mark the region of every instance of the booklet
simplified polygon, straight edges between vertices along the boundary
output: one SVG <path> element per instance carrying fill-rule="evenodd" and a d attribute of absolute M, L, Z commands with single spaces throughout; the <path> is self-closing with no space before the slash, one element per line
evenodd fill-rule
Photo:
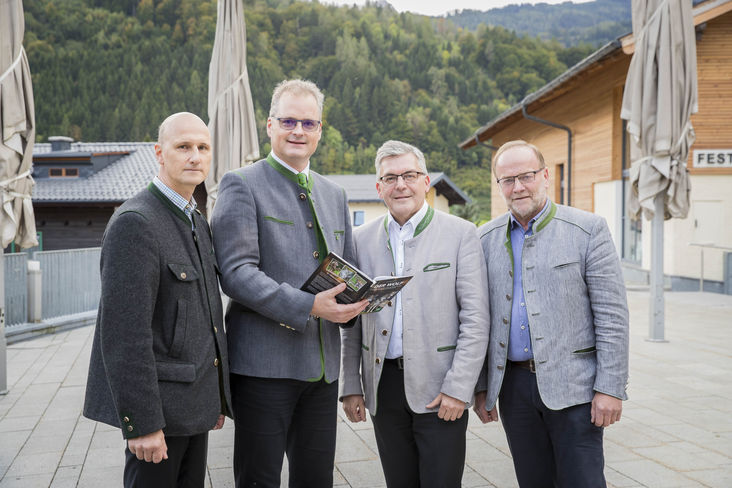
<path fill-rule="evenodd" d="M 369 305 L 362 313 L 379 312 L 405 285 L 413 276 L 391 277 L 377 277 L 372 279 L 353 265 L 334 253 L 330 252 L 321 264 L 306 281 L 300 289 L 315 294 L 331 288 L 343 282 L 347 285 L 345 290 L 336 296 L 337 303 L 349 304 L 365 299 L 370 301 Z"/>

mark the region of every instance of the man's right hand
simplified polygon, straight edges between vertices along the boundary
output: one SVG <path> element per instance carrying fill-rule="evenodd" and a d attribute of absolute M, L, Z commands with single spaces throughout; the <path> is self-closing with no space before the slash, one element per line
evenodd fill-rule
<path fill-rule="evenodd" d="M 343 398 L 343 408 L 348 418 L 352 422 L 366 422 L 365 405 L 363 395 L 348 395 Z"/>
<path fill-rule="evenodd" d="M 161 430 L 132 439 L 128 439 L 128 447 L 131 453 L 136 456 L 139 460 L 143 460 L 147 462 L 159 463 L 163 460 L 168 459 L 167 448 L 163 431 Z"/>
<path fill-rule="evenodd" d="M 368 304 L 368 301 L 364 300 L 350 304 L 338 304 L 335 297 L 346 289 L 346 283 L 342 283 L 328 290 L 325 290 L 315 295 L 315 298 L 312 309 L 311 314 L 335 323 L 346 323 L 364 310 Z"/>

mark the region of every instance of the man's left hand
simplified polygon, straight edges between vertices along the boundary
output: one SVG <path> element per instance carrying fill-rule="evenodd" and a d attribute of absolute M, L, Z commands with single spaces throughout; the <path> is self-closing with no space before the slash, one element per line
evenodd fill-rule
<path fill-rule="evenodd" d="M 596 392 L 592 401 L 591 410 L 591 422 L 600 427 L 607 427 L 616 422 L 620 421 L 622 409 L 622 400 L 612 396 L 598 392 Z"/>
<path fill-rule="evenodd" d="M 430 404 L 426 405 L 427 410 L 439 407 L 438 416 L 441 419 L 447 421 L 453 421 L 462 417 L 466 405 L 465 402 L 450 396 L 443 393 L 440 393 Z"/>
<path fill-rule="evenodd" d="M 215 425 L 212 430 L 219 430 L 224 426 L 225 420 L 225 416 L 221 414 L 220 414 Z"/>

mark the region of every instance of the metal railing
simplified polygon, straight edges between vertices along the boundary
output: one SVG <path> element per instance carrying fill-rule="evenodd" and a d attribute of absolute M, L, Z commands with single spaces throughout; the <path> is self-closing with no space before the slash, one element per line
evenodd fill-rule
<path fill-rule="evenodd" d="M 700 267 L 699 290 L 701 292 L 703 292 L 704 275 L 704 250 L 705 248 L 725 251 L 732 252 L 732 247 L 720 246 L 716 245 L 712 243 L 697 243 L 691 242 L 687 245 L 692 246 L 700 247 Z"/>
<path fill-rule="evenodd" d="M 27 322 L 28 313 L 27 290 L 27 267 L 28 255 L 25 253 L 12 253 L 4 255 L 4 278 L 5 292 L 6 326 L 9 327 Z"/>
<path fill-rule="evenodd" d="M 42 273 L 42 319 L 50 318 L 93 310 L 98 307 L 101 289 L 99 267 L 101 247 L 69 250 L 34 252 L 34 259 L 39 261 Z"/>

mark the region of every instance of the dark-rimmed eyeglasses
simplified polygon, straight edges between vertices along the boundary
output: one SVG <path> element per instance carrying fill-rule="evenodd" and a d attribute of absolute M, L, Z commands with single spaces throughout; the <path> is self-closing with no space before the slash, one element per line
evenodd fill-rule
<path fill-rule="evenodd" d="M 401 177 L 405 183 L 410 184 L 415 182 L 420 176 L 426 173 L 415 171 L 408 171 L 397 175 L 391 174 L 385 175 L 379 178 L 381 182 L 388 186 L 394 185 L 398 180 Z"/>
<path fill-rule="evenodd" d="M 307 132 L 312 132 L 318 129 L 322 122 L 318 120 L 308 119 L 298 119 L 287 117 L 282 118 L 274 117 L 279 123 L 280 128 L 287 130 L 294 130 L 299 122 L 302 124 L 302 129 Z"/>
<path fill-rule="evenodd" d="M 536 174 L 544 170 L 546 168 L 542 166 L 542 168 L 517 175 L 497 179 L 497 182 L 501 188 L 506 189 L 512 188 L 515 184 L 516 179 L 523 185 L 527 185 L 533 183 L 535 180 Z"/>

